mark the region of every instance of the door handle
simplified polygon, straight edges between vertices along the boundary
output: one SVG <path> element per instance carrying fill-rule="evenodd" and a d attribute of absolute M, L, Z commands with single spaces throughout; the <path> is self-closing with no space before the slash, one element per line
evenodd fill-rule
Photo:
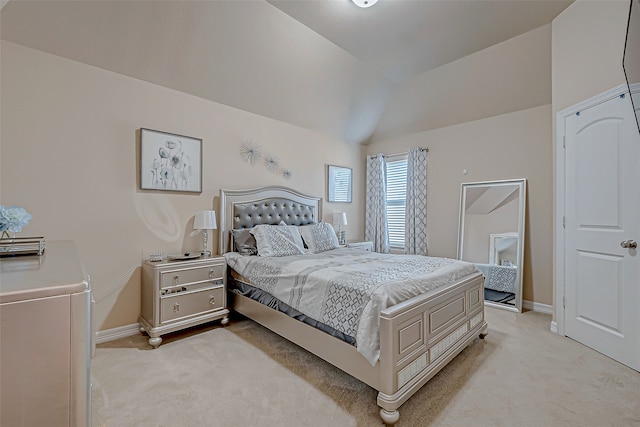
<path fill-rule="evenodd" d="M 632 240 L 625 240 L 620 243 L 621 248 L 636 249 L 638 245 L 636 241 Z"/>

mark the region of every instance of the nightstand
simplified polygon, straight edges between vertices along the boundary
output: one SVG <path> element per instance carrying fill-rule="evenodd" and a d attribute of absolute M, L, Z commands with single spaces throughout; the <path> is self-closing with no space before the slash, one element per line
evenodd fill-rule
<path fill-rule="evenodd" d="M 347 245 L 347 247 L 361 250 L 370 252 L 373 251 L 373 242 L 369 241 L 349 241 Z"/>
<path fill-rule="evenodd" d="M 140 318 L 141 330 L 149 335 L 149 344 L 155 349 L 162 343 L 161 335 L 222 318 L 222 325 L 228 324 L 228 313 L 226 295 L 226 261 L 223 256 L 182 261 L 163 261 L 157 262 L 145 261 L 142 266 L 142 309 Z"/>

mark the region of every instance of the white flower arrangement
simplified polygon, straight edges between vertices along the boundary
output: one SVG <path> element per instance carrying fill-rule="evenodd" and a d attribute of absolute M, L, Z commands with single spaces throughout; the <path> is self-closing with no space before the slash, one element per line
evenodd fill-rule
<path fill-rule="evenodd" d="M 2 233 L 1 237 L 10 237 L 8 232 L 16 233 L 21 231 L 23 227 L 27 226 L 32 217 L 24 208 L 16 206 L 0 206 L 0 230 Z"/>

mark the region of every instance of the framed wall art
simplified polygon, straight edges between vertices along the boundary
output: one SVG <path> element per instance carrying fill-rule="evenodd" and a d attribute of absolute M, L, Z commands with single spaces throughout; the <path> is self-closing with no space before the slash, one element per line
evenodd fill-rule
<path fill-rule="evenodd" d="M 342 202 L 351 203 L 352 199 L 352 169 L 350 168 L 332 165 L 328 165 L 328 202 Z"/>
<path fill-rule="evenodd" d="M 155 190 L 202 193 L 202 139 L 142 128 L 140 128 L 140 188 L 144 190 Z"/>

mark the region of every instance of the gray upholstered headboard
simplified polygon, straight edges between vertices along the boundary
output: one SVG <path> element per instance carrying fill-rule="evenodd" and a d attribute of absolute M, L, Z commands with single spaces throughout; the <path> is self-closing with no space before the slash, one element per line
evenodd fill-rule
<path fill-rule="evenodd" d="M 250 190 L 220 190 L 220 204 L 221 208 L 219 237 L 221 254 L 231 250 L 231 241 L 230 230 L 234 229 L 249 228 L 259 224 L 277 224 L 283 221 L 290 225 L 302 225 L 314 223 L 320 221 L 322 217 L 322 198 L 304 195 L 286 187 L 266 187 Z"/>

